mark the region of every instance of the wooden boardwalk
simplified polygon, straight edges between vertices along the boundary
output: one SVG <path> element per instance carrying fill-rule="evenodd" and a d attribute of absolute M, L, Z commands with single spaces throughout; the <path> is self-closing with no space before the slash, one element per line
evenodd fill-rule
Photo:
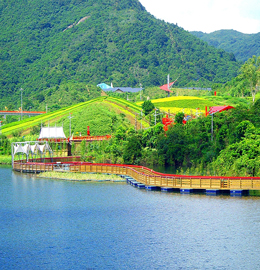
<path fill-rule="evenodd" d="M 215 190 L 260 190 L 260 177 L 231 177 L 209 176 L 196 176 L 178 175 L 158 173 L 148 168 L 141 166 L 130 165 L 110 164 L 80 162 L 80 157 L 66 157 L 62 158 L 52 158 L 54 159 L 47 158 L 43 160 L 40 159 L 25 161 L 26 160 L 14 161 L 13 170 L 21 172 L 37 173 L 47 171 L 62 171 L 66 172 L 91 173 L 102 173 L 117 174 L 131 177 L 137 181 L 147 186 L 166 187 L 178 189 L 201 189 L 206 190 L 210 189 Z"/>

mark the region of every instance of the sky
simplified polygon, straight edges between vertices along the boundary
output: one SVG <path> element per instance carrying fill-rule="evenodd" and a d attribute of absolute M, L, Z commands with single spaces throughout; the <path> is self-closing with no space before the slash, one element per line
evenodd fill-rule
<path fill-rule="evenodd" d="M 246 34 L 259 33 L 260 31 L 260 0 L 185 0 L 138 0 L 146 9 L 146 10 L 157 18 L 172 23 L 176 24 L 188 31 L 201 31 L 207 33 L 213 32 L 217 30 L 228 29 L 232 29 Z"/>

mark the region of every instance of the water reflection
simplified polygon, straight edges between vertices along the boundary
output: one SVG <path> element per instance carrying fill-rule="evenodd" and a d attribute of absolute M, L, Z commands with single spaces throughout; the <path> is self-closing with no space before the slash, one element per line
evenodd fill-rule
<path fill-rule="evenodd" d="M 136 189 L 129 185 L 120 183 L 99 183 L 87 182 L 81 183 L 43 179 L 37 178 L 33 175 L 26 175 L 12 172 L 10 168 L 0 168 L 0 237 L 1 241 L 0 250 L 1 259 L 0 264 L 1 269 L 84 269 L 89 268 L 100 269 L 260 269 L 259 253 L 260 249 L 259 239 L 260 235 L 260 216 L 259 212 L 260 204 L 259 197 L 252 197 L 208 196 L 200 194 L 185 195 L 178 193 L 169 193 L 157 192 Z"/>

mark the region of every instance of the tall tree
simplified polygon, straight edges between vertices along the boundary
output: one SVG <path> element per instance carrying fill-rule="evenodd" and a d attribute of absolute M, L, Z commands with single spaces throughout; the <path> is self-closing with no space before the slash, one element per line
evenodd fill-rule
<path fill-rule="evenodd" d="M 255 98 L 256 94 L 259 90 L 260 86 L 260 56 L 258 57 L 254 56 L 247 61 L 246 61 L 244 65 L 242 65 L 241 70 L 242 73 L 244 77 L 245 78 L 249 81 L 250 85 L 250 89 L 253 100 L 253 104 L 255 102 Z"/>
<path fill-rule="evenodd" d="M 148 115 L 155 107 L 153 103 L 149 100 L 147 100 L 142 104 L 142 108 L 144 111 L 145 115 Z"/>

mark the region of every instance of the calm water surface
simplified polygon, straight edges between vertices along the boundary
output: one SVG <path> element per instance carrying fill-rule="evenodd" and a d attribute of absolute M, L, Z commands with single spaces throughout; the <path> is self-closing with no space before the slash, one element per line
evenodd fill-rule
<path fill-rule="evenodd" d="M 136 189 L 129 185 L 116 183 L 70 182 L 36 178 L 32 175 L 28 176 L 12 172 L 11 168 L 0 167 L 0 269 L 260 269 L 260 198 L 247 197 L 237 198 L 227 196 L 185 195 L 154 192 Z"/>

